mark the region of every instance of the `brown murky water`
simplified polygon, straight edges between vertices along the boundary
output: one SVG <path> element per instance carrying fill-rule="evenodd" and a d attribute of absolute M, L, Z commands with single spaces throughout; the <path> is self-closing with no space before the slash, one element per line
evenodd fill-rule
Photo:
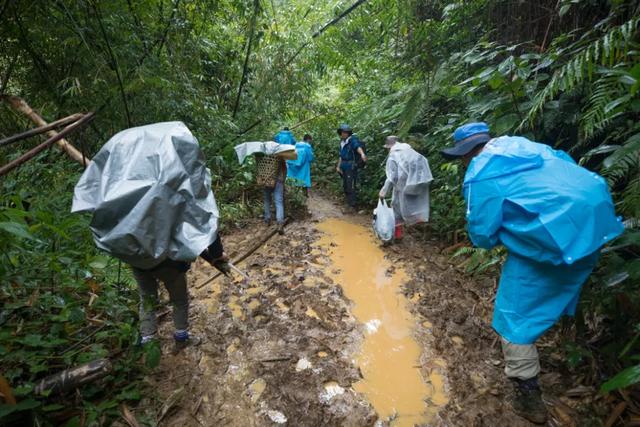
<path fill-rule="evenodd" d="M 402 268 L 393 266 L 384 257 L 384 253 L 373 239 L 370 232 L 363 226 L 336 219 L 326 219 L 318 227 L 325 235 L 318 244 L 322 247 L 329 248 L 333 267 L 339 271 L 333 273 L 333 279 L 342 286 L 347 297 L 354 302 L 353 313 L 358 320 L 365 325 L 365 339 L 359 354 L 355 355 L 355 360 L 365 378 L 354 386 L 355 390 L 364 394 L 374 407 L 382 419 L 393 419 L 392 426 L 411 426 L 415 424 L 429 422 L 439 407 L 447 403 L 443 378 L 435 371 L 425 382 L 417 366 L 420 358 L 421 349 L 412 336 L 414 321 L 407 309 L 405 299 L 401 292 L 401 285 L 408 277 Z"/>

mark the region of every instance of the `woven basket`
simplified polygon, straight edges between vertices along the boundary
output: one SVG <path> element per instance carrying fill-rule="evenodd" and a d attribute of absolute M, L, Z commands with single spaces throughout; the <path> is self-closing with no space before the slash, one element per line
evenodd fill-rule
<path fill-rule="evenodd" d="M 259 156 L 256 156 L 256 178 L 258 186 L 270 187 L 274 187 L 278 176 L 280 160 L 277 157 L 269 155 L 263 155 Z"/>

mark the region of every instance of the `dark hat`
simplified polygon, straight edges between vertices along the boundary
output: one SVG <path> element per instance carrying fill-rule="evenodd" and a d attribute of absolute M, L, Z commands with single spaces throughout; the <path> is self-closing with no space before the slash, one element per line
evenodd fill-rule
<path fill-rule="evenodd" d="M 479 145 L 488 142 L 491 138 L 488 125 L 483 122 L 474 122 L 458 127 L 453 134 L 454 142 L 454 146 L 441 151 L 441 154 L 448 159 L 453 159 L 464 156 L 470 152 Z"/>
<path fill-rule="evenodd" d="M 339 127 L 338 127 L 337 132 L 340 136 L 341 132 L 344 132 L 353 133 L 353 131 L 351 127 L 347 124 L 342 123 Z"/>

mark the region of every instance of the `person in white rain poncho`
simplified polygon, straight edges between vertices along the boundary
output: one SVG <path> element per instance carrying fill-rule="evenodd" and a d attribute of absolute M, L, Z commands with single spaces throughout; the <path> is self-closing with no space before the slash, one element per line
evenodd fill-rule
<path fill-rule="evenodd" d="M 415 150 L 408 144 L 400 142 L 397 136 L 387 136 L 384 147 L 390 150 L 386 165 L 386 180 L 379 194 L 379 198 L 385 198 L 389 190 L 393 187 L 392 204 L 396 220 L 394 239 L 399 240 L 403 235 L 403 224 L 410 225 L 429 221 L 429 189 L 430 183 L 433 179 L 427 159 Z"/>

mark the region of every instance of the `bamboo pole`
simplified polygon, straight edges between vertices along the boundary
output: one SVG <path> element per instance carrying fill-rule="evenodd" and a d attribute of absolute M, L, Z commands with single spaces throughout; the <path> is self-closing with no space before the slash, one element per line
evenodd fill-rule
<path fill-rule="evenodd" d="M 251 255 L 256 251 L 278 232 L 278 227 L 274 227 L 273 229 L 268 232 L 259 240 L 246 251 L 241 255 L 235 258 L 231 263 L 236 265 L 243 261 Z M 195 286 L 196 289 L 199 289 L 212 282 L 224 273 L 219 272 L 210 277 L 210 278 Z M 284 225 L 285 225 L 289 222 L 289 218 L 286 218 Z"/>
<path fill-rule="evenodd" d="M 88 113 L 83 118 L 64 128 L 60 133 L 56 132 L 54 136 L 53 136 L 43 143 L 35 147 L 18 158 L 1 167 L 0 168 L 0 176 L 2 176 L 14 169 L 18 167 L 38 154 L 54 143 L 64 139 L 64 137 L 78 128 L 84 125 L 94 117 L 93 113 Z"/>
<path fill-rule="evenodd" d="M 84 116 L 80 112 L 50 123 L 47 125 L 32 129 L 19 134 L 14 135 L 4 139 L 0 140 L 0 147 L 3 146 L 8 145 L 14 142 L 29 138 L 65 125 L 67 125 L 78 120 Z"/>
<path fill-rule="evenodd" d="M 48 123 L 36 112 L 22 99 L 16 96 L 6 95 L 0 95 L 0 99 L 6 102 L 15 110 L 25 115 L 35 124 L 40 127 L 47 126 Z M 57 145 L 71 157 L 75 161 L 83 165 L 85 164 L 82 153 L 71 144 L 64 138 L 61 138 L 55 141 Z M 51 138 L 55 137 L 59 133 L 54 130 L 51 130 L 46 133 Z"/>

